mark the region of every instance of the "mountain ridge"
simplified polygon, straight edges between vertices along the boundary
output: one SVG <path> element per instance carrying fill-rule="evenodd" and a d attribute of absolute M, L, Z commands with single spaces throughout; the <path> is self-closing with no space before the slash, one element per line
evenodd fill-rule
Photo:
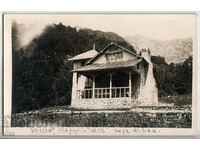
<path fill-rule="evenodd" d="M 152 38 L 139 35 L 135 35 L 131 36 L 124 37 L 132 46 L 136 47 L 137 53 L 143 48 L 148 48 L 151 50 L 151 54 L 156 56 L 160 56 L 164 57 L 167 63 L 181 63 L 185 61 L 189 56 L 192 56 L 192 47 L 193 42 L 191 37 L 179 39 L 169 40 L 157 40 Z"/>

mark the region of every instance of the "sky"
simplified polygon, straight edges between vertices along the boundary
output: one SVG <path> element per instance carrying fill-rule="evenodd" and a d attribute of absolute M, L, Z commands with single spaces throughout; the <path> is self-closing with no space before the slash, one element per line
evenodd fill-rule
<path fill-rule="evenodd" d="M 22 45 L 27 45 L 32 38 L 40 34 L 47 25 L 55 23 L 56 24 L 61 23 L 67 26 L 77 27 L 90 28 L 94 30 L 100 30 L 106 32 L 114 32 L 123 37 L 136 35 L 140 35 L 159 40 L 170 40 L 182 38 L 194 37 L 196 30 L 196 15 L 192 14 L 12 14 L 12 20 L 15 20 L 18 24 L 22 24 L 21 27 L 22 31 L 21 35 L 21 39 Z"/>

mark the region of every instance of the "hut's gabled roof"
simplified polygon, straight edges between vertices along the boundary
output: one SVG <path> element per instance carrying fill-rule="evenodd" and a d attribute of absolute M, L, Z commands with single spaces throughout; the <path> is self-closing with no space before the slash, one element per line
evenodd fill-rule
<path fill-rule="evenodd" d="M 112 42 L 102 50 L 87 62 L 86 64 L 90 64 L 91 63 L 97 58 L 101 55 L 106 51 L 109 49 L 107 48 L 113 45 L 116 46 L 129 53 L 137 57 L 137 58 L 141 58 L 142 57 L 137 54 L 119 45 L 113 42 Z"/>

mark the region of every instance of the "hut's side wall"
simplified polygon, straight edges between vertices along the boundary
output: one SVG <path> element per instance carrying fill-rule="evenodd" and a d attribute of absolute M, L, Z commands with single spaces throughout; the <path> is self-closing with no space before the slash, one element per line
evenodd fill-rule
<path fill-rule="evenodd" d="M 78 73 L 77 72 L 73 72 L 72 86 L 72 90 L 71 103 L 73 105 L 75 101 L 73 100 L 77 99 L 77 90 L 79 90 L 83 89 L 85 85 L 86 77 L 82 75 L 78 76 Z M 74 61 L 74 64 L 73 69 L 76 69 L 82 66 L 82 62 L 80 61 Z"/>

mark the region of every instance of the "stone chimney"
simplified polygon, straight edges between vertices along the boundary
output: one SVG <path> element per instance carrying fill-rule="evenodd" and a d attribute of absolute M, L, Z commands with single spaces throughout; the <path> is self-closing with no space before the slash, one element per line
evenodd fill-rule
<path fill-rule="evenodd" d="M 150 63 L 151 61 L 151 53 L 149 48 L 147 49 L 142 49 L 140 53 L 140 54 L 146 61 Z"/>
<path fill-rule="evenodd" d="M 141 85 L 140 90 L 141 91 L 139 96 L 140 96 L 141 101 L 143 104 L 144 105 L 157 105 L 158 103 L 158 91 L 155 79 L 153 73 L 153 64 L 151 62 L 151 53 L 149 49 L 142 49 L 140 53 L 140 56 L 144 58 L 148 63 L 148 69 L 146 70 L 147 72 L 145 79 L 145 85 Z"/>

